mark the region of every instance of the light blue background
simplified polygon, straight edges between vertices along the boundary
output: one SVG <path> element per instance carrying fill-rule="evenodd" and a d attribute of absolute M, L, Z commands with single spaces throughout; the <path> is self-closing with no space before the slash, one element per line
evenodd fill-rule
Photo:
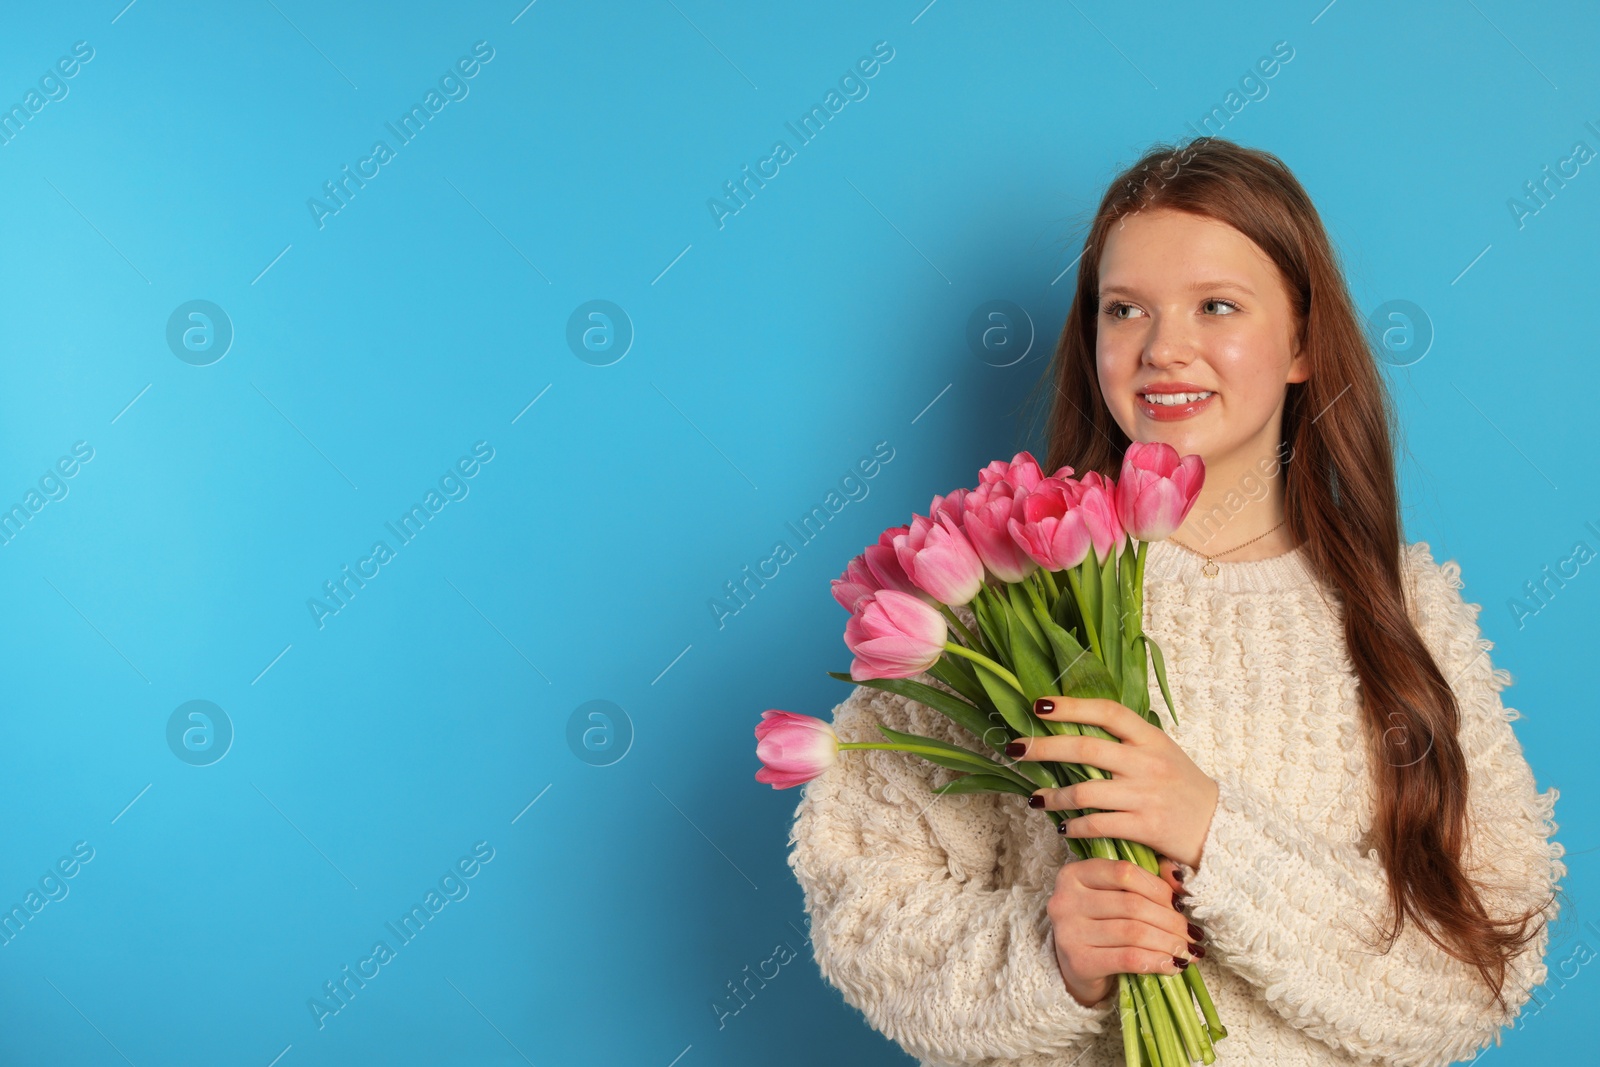
<path fill-rule="evenodd" d="M 0 503 L 9 508 L 80 440 L 95 454 L 0 552 L 3 640 L 0 904 L 16 903 L 79 840 L 95 855 L 0 953 L 0 1060 L 7 1064 L 780 1064 L 909 1062 L 818 978 L 783 840 L 798 794 L 756 784 L 752 728 L 764 707 L 826 715 L 847 690 L 824 673 L 849 664 L 828 582 L 863 545 L 996 457 L 1034 446 L 1020 413 L 1064 319 L 1085 221 L 1109 178 L 1153 141 L 1180 138 L 1282 40 L 1295 56 L 1218 134 L 1280 154 L 1308 187 L 1341 249 L 1361 311 L 1412 300 L 1435 337 L 1385 370 L 1401 411 L 1407 534 L 1462 564 L 1539 782 L 1556 786 L 1573 903 L 1548 964 L 1597 950 L 1593 565 L 1520 626 L 1507 604 L 1582 542 L 1599 549 L 1592 332 L 1600 179 L 1588 165 L 1520 227 L 1507 203 L 1581 141 L 1600 149 L 1596 13 L 1584 4 L 1363 5 L 805 4 L 780 10 L 702 2 L 337 5 L 109 0 L 7 11 L 0 40 L 0 102 L 15 103 L 79 40 L 95 55 L 0 153 Z M 468 887 L 319 1029 L 308 1004 L 479 841 L 495 851 Z M 494 58 L 321 229 L 306 205 L 480 40 Z M 494 459 L 323 628 L 306 606 L 481 440 Z M 857 99 L 719 229 L 708 205 L 881 41 L 895 51 Z M 895 458 L 736 615 L 718 625 L 709 605 L 881 440 Z M 1510 1064 L 1589 1045 L 1596 969 L 1571 962 L 1487 1061 Z M 1027 359 L 997 368 L 966 346 L 972 310 L 999 298 L 1025 307 L 1038 333 Z M 198 698 L 221 706 L 236 732 L 225 758 L 202 768 L 179 761 L 165 735 L 174 708 Z M 195 298 L 221 305 L 237 333 L 224 359 L 194 367 L 167 348 L 168 316 Z M 594 367 L 567 345 L 568 317 L 595 298 L 621 306 L 636 333 L 624 359 Z M 568 723 L 592 699 L 619 706 L 606 767 L 581 760 Z M 800 954 L 735 1015 L 729 988 L 783 943 Z"/>

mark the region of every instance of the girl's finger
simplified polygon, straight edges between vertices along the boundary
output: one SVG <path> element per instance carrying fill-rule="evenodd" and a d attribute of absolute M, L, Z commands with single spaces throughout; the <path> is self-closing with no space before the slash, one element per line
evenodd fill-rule
<path fill-rule="evenodd" d="M 1158 948 L 1162 944 L 1133 939 L 1115 940 L 1130 929 L 1127 925 L 1134 922 L 1157 931 L 1168 941 L 1186 946 L 1197 941 L 1195 933 L 1199 928 L 1192 925 L 1185 915 L 1166 905 L 1157 903 L 1135 891 L 1094 891 L 1083 896 L 1079 912 L 1085 918 L 1099 920 L 1091 927 L 1106 926 L 1106 930 L 1093 930 L 1089 935 L 1093 943 L 1102 945 L 1123 944 L 1142 944 L 1146 947 Z"/>
<path fill-rule="evenodd" d="M 1007 745 L 1006 754 L 1013 759 L 1075 763 L 1095 767 L 1112 774 L 1125 776 L 1135 772 L 1142 765 L 1141 753 L 1117 741 L 1083 735 L 1041 735 L 1030 737 L 1019 737 Z"/>
<path fill-rule="evenodd" d="M 1066 866 L 1078 875 L 1078 879 L 1085 888 L 1105 890 L 1125 890 L 1137 893 L 1164 907 L 1170 907 L 1171 892 L 1162 880 L 1131 861 L 1094 858 L 1074 861 Z"/>
<path fill-rule="evenodd" d="M 1083 935 L 1086 944 L 1107 948 L 1130 946 L 1180 957 L 1193 957 L 1195 953 L 1191 946 L 1192 942 L 1182 924 L 1176 931 L 1167 926 L 1158 926 L 1136 918 L 1111 918 L 1086 924 Z M 1120 894 L 1130 900 L 1137 899 L 1127 894 Z M 1147 901 L 1141 901 L 1153 908 Z"/>
<path fill-rule="evenodd" d="M 1136 787 L 1124 779 L 1090 779 L 1085 781 L 1062 787 L 1047 787 L 1036 791 L 1030 799 L 1030 806 L 1047 810 L 1105 809 L 1127 811 L 1135 798 Z"/>
<path fill-rule="evenodd" d="M 1177 874 L 1177 864 L 1168 858 L 1162 857 L 1159 862 L 1159 875 L 1162 880 L 1173 892 L 1175 901 L 1181 904 L 1181 898 L 1186 892 Z"/>
<path fill-rule="evenodd" d="M 1110 975 L 1128 973 L 1180 975 L 1183 968 L 1178 966 L 1177 959 L 1164 953 L 1138 947 L 1124 946 L 1115 948 L 1089 948 L 1086 953 L 1090 969 Z"/>
<path fill-rule="evenodd" d="M 1149 836 L 1143 816 L 1134 812 L 1112 810 L 1093 812 L 1065 820 L 1058 829 L 1065 837 L 1080 838 L 1119 838 L 1130 841 L 1145 842 Z M 1150 878 L 1160 882 L 1156 877 L 1145 872 Z"/>
<path fill-rule="evenodd" d="M 1126 743 L 1137 744 L 1153 740 L 1153 735 L 1165 736 L 1164 731 L 1150 723 L 1125 705 L 1108 698 L 1077 698 L 1051 694 L 1034 701 L 1034 714 L 1043 719 L 1080 723 L 1099 726 Z"/>

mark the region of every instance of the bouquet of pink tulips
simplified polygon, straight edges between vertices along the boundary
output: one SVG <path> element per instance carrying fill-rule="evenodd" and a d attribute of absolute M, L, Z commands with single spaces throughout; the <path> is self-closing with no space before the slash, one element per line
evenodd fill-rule
<path fill-rule="evenodd" d="M 1015 738 L 1070 733 L 1119 740 L 1099 726 L 1039 718 L 1033 702 L 1046 694 L 1116 700 L 1160 728 L 1151 706 L 1148 677 L 1151 660 L 1167 707 L 1176 717 L 1160 648 L 1143 632 L 1143 566 L 1148 542 L 1164 539 L 1181 525 L 1199 493 L 1205 470 L 1198 454 L 1181 458 L 1169 444 L 1135 442 L 1127 449 L 1118 481 L 1064 467 L 1047 477 L 1027 451 L 979 471 L 980 486 L 934 498 L 928 514 L 886 531 L 832 582 L 834 596 L 850 614 L 843 639 L 854 656 L 849 673 L 829 672 L 832 677 L 903 695 L 947 716 L 1000 756 Z M 783 789 L 807 782 L 834 765 L 841 750 L 878 749 L 908 752 L 962 773 L 937 793 L 1005 792 L 1023 796 L 1109 774 L 1094 766 L 1044 761 L 1002 761 L 960 746 L 879 726 L 888 742 L 841 743 L 828 723 L 810 716 L 768 709 L 757 727 L 758 780 Z M 1126 1065 L 1166 1067 L 1216 1060 L 1213 1043 L 1226 1035 L 1195 962 L 1178 975 L 1122 974 L 1117 981 Z M 1107 838 L 1067 838 L 1075 856 L 1130 860 L 1159 876 L 1158 856 L 1143 843 Z M 1046 811 L 1057 826 L 1090 810 Z M 952 608 L 969 604 L 978 632 L 965 626 Z M 948 691 L 912 679 L 924 672 L 948 686 Z"/>

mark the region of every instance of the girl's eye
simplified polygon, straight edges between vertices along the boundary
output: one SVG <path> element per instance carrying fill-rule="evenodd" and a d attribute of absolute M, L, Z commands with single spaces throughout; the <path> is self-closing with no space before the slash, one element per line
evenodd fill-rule
<path fill-rule="evenodd" d="M 1109 301 L 1102 308 L 1102 313 L 1114 319 L 1123 319 L 1127 317 L 1119 315 L 1119 311 L 1126 309 L 1131 311 L 1138 310 L 1128 303 L 1117 301 Z M 1225 317 L 1239 311 L 1239 305 L 1229 300 L 1218 298 L 1212 298 L 1202 302 L 1202 307 L 1218 306 L 1228 309 L 1222 316 Z"/>

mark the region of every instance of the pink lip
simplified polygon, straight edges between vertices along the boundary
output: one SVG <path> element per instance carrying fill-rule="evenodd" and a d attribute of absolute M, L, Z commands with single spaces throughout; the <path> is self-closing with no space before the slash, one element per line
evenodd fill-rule
<path fill-rule="evenodd" d="M 1193 416 L 1206 409 L 1215 400 L 1217 393 L 1211 395 L 1201 400 L 1185 404 L 1168 406 L 1151 403 L 1141 396 L 1137 398 L 1138 409 L 1147 417 L 1155 421 L 1179 421 Z M 1206 391 L 1198 389 L 1162 389 L 1147 390 L 1157 392 L 1183 392 Z"/>

